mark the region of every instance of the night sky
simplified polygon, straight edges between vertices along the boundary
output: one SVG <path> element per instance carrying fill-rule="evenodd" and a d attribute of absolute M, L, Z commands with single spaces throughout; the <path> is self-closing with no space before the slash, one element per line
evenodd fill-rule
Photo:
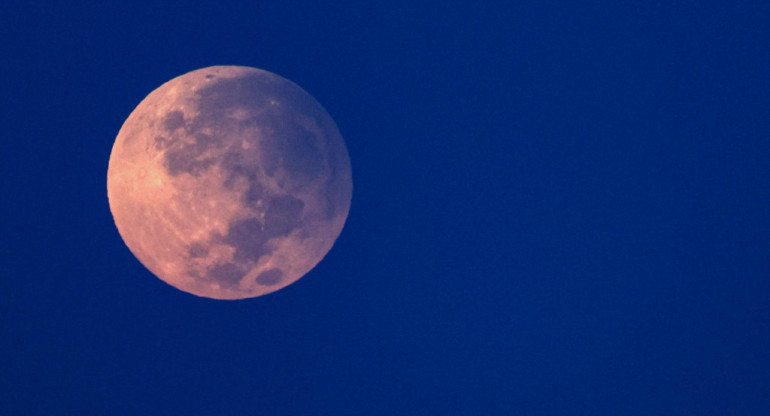
<path fill-rule="evenodd" d="M 770 24 L 770 3 L 759 1 L 512 1 L 386 1 L 161 3 L 8 1 L 0 9 L 2 184 L 0 290 L 0 415 L 770 415 Z M 354 186 L 351 210 L 344 230 L 326 259 L 300 281 L 274 294 L 242 301 L 216 301 L 180 292 L 155 277 L 137 261 L 120 238 L 108 207 L 106 180 L 108 157 L 122 123 L 148 93 L 177 75 L 211 65 L 246 65 L 268 70 L 293 81 L 314 96 L 336 121 L 350 153 Z"/>

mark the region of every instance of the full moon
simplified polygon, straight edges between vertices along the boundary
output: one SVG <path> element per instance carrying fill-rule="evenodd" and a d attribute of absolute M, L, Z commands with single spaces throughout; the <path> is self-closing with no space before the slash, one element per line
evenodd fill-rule
<path fill-rule="evenodd" d="M 317 101 L 297 85 L 275 74 L 254 68 L 237 66 L 214 66 L 190 72 L 169 81 L 150 93 L 132 112 L 120 130 L 111 152 L 107 176 L 107 186 L 110 209 L 120 235 L 134 256 L 156 276 L 172 286 L 198 296 L 219 299 L 239 299 L 261 296 L 283 288 L 299 279 L 316 266 L 329 251 L 341 232 L 350 208 L 352 193 L 352 178 L 349 157 L 343 140 L 333 120 Z"/>

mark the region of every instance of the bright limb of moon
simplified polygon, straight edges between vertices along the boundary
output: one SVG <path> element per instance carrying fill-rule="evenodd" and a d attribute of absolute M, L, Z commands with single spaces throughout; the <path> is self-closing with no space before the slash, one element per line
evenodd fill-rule
<path fill-rule="evenodd" d="M 200 296 L 218 299 L 238 299 L 260 296 L 280 289 L 296 281 L 317 265 L 328 252 L 341 232 L 347 217 L 352 197 L 352 174 L 347 150 L 335 123 L 319 103 L 297 85 L 275 74 L 250 67 L 216 66 L 194 71 L 173 79 L 150 93 L 129 116 L 120 130 L 110 156 L 107 183 L 110 208 L 120 235 L 135 257 L 156 276 L 178 289 Z"/>

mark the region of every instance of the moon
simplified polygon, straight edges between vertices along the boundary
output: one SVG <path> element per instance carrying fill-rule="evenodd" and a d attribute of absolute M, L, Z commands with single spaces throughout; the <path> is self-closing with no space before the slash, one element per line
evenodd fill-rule
<path fill-rule="evenodd" d="M 331 249 L 346 221 L 352 199 L 352 173 L 347 149 L 334 121 L 315 99 L 294 83 L 275 74 L 255 68 L 239 66 L 214 66 L 193 71 L 170 80 L 150 93 L 133 111 L 120 129 L 110 155 L 107 180 L 109 206 L 120 235 L 134 256 L 157 277 L 174 287 L 197 296 L 218 299 L 240 299 L 261 296 L 288 286 L 313 269 Z"/>

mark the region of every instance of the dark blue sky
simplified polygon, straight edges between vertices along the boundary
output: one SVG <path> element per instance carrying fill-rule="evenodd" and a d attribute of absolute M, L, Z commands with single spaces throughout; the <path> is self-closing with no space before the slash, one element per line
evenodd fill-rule
<path fill-rule="evenodd" d="M 453 415 L 770 414 L 770 99 L 769 6 L 761 1 L 556 2 L 543 0 L 508 4 L 450 1 L 212 3 L 206 6 L 126 2 L 11 2 L 0 10 L 3 186 L 0 294 L 0 415 Z M 232 303 L 198 298 L 171 288 L 150 274 L 129 252 L 114 226 L 105 193 L 108 153 L 122 123 L 140 100 L 163 82 L 188 71 L 220 63 L 264 68 L 298 83 L 327 108 L 345 138 L 353 165 L 354 195 L 348 223 L 334 248 L 321 264 L 298 283 L 266 297 Z"/>

